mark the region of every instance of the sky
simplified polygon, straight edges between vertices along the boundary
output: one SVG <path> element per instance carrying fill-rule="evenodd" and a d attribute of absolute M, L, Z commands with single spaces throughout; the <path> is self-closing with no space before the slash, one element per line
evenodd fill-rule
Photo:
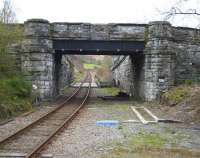
<path fill-rule="evenodd" d="M 17 15 L 18 22 L 22 23 L 28 19 L 33 18 L 41 18 L 49 20 L 51 22 L 78 22 L 101 23 L 147 23 L 151 21 L 164 20 L 163 15 L 160 13 L 166 11 L 179 0 L 11 0 Z M 195 27 L 200 19 L 192 18 L 195 20 L 187 19 L 181 17 L 173 19 L 172 24 L 176 26 L 178 25 L 183 26 Z M 189 0 L 190 2 L 186 5 L 181 7 L 189 6 L 190 7 L 196 7 L 197 2 L 198 0 Z M 2 5 L 2 0 L 0 0 L 0 8 Z"/>

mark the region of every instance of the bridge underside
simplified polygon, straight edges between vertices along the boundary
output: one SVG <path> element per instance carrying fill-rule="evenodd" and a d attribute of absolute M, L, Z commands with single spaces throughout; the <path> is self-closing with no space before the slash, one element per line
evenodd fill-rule
<path fill-rule="evenodd" d="M 89 40 L 54 40 L 53 43 L 53 49 L 54 49 L 56 53 L 80 55 L 129 55 L 137 53 L 143 53 L 144 47 L 145 49 L 145 45 L 144 41 L 115 41 Z"/>

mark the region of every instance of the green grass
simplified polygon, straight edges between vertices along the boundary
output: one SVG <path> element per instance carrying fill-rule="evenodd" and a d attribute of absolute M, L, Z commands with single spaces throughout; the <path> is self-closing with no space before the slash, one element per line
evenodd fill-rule
<path fill-rule="evenodd" d="M 184 100 L 191 92 L 192 89 L 190 87 L 186 86 L 178 86 L 180 87 L 176 87 L 171 89 L 163 94 L 162 97 L 167 100 L 174 103 L 175 104 L 177 104 Z"/>
<path fill-rule="evenodd" d="M 114 142 L 114 144 L 108 145 L 113 147 L 113 148 L 110 152 L 102 156 L 102 158 L 112 158 L 129 157 L 133 156 L 133 153 L 137 151 L 152 147 L 162 147 L 167 141 L 167 140 L 163 138 L 158 134 L 141 133 L 137 133 L 139 134 L 126 136 L 126 141 L 124 142 Z M 141 158 L 143 158 L 142 156 Z M 145 158 L 147 158 L 146 156 Z"/>
<path fill-rule="evenodd" d="M 140 133 L 136 135 L 129 138 L 130 145 L 131 144 L 137 146 L 147 146 L 160 147 L 164 145 L 167 141 L 167 140 L 158 134 L 152 134 L 144 133 Z"/>
<path fill-rule="evenodd" d="M 191 151 L 187 149 L 181 148 L 177 148 L 169 149 L 165 148 L 165 144 L 168 144 L 171 140 L 171 138 L 169 138 L 164 135 L 159 134 L 155 133 L 147 133 L 144 132 L 133 135 L 126 136 L 126 140 L 124 141 L 115 141 L 114 143 L 110 143 L 108 147 L 108 148 L 112 148 L 105 154 L 100 155 L 100 158 L 134 158 L 132 157 L 141 158 L 157 158 L 164 157 L 162 158 L 181 157 L 186 157 L 195 158 L 199 157 L 200 153 L 195 151 Z"/>
<path fill-rule="evenodd" d="M 8 119 L 9 118 L 15 116 L 19 114 L 27 111 L 31 111 L 33 109 L 32 105 L 31 88 L 31 83 L 26 82 L 23 76 L 17 75 L 13 75 L 13 76 L 1 78 L 0 81 L 0 120 Z"/>
<path fill-rule="evenodd" d="M 87 69 L 91 69 L 100 68 L 101 66 L 96 64 L 84 63 L 84 68 Z"/>
<path fill-rule="evenodd" d="M 113 96 L 117 95 L 120 91 L 120 89 L 115 87 L 110 87 L 108 88 L 102 88 L 102 91 L 108 94 Z"/>

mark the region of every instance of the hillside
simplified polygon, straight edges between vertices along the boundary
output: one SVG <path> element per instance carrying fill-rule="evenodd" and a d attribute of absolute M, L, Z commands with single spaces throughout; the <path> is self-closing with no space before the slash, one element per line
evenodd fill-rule
<path fill-rule="evenodd" d="M 75 81 L 78 81 L 82 76 L 83 78 L 83 72 L 88 69 L 94 74 L 99 81 L 109 81 L 109 83 L 112 79 L 112 73 L 110 69 L 111 67 L 112 61 L 111 56 L 93 55 L 71 55 L 70 58 L 72 62 L 75 66 L 75 75 L 73 76 L 76 76 Z"/>

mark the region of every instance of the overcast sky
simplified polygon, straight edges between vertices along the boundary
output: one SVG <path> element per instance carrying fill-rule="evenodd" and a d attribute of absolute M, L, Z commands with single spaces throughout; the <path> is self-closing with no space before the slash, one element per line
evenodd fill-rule
<path fill-rule="evenodd" d="M 150 21 L 163 20 L 163 16 L 161 14 L 158 10 L 163 11 L 167 10 L 174 4 L 176 0 L 11 0 L 15 8 L 17 14 L 17 18 L 18 22 L 23 22 L 28 19 L 33 18 L 41 18 L 49 20 L 51 22 L 79 22 L 102 23 L 147 23 Z M 173 25 L 179 25 L 192 26 L 194 27 L 198 24 L 195 20 L 188 20 L 191 22 L 184 22 L 183 16 L 173 20 Z M 196 7 L 197 5 L 196 1 L 200 0 L 190 0 L 192 3 L 187 4 L 187 6 Z M 0 4 L 2 6 L 2 0 Z"/>

